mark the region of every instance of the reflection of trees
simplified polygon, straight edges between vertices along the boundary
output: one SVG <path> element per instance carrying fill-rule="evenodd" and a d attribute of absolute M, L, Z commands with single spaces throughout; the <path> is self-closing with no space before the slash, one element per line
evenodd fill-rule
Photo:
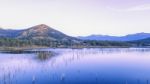
<path fill-rule="evenodd" d="M 54 53 L 50 51 L 38 51 L 37 53 L 36 51 L 37 57 L 37 59 L 42 60 L 40 61 L 48 60 L 48 59 L 53 57 L 54 55 Z"/>

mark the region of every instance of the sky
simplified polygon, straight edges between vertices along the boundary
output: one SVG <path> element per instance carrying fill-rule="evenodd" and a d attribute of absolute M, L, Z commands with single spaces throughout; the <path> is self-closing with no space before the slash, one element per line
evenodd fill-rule
<path fill-rule="evenodd" d="M 73 36 L 85 36 L 93 34 L 111 35 L 116 36 L 120 36 L 134 33 L 138 33 L 143 32 L 150 33 L 150 0 L 0 0 L 0 27 L 6 29 L 23 29 L 28 28 L 35 25 L 41 24 L 45 24 L 68 35 Z"/>

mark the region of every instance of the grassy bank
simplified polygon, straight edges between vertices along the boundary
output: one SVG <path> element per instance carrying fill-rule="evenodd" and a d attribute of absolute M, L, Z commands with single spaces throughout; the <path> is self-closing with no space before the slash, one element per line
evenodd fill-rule
<path fill-rule="evenodd" d="M 0 47 L 0 51 L 9 51 L 16 52 L 19 51 L 17 52 L 22 51 L 33 49 L 42 48 L 47 48 L 49 47 L 41 46 L 28 46 L 24 47 Z"/>

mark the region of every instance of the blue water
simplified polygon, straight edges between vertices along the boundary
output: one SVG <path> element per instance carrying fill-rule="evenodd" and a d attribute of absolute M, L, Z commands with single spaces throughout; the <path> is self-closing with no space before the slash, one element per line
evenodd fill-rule
<path fill-rule="evenodd" d="M 37 59 L 37 54 L 35 53 L 22 53 L 18 54 L 0 53 L 0 84 L 150 84 L 150 49 L 148 48 L 100 48 L 94 49 L 90 48 L 92 49 L 40 49 L 40 51 L 52 51 L 56 53 L 58 53 L 57 54 L 50 58 L 46 60 L 43 60 Z"/>

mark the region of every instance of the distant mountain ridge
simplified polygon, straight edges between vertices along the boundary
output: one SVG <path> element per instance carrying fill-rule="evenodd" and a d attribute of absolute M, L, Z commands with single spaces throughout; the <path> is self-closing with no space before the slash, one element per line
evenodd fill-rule
<path fill-rule="evenodd" d="M 17 30 L 5 29 L 0 28 L 0 37 L 1 37 L 14 38 L 18 36 L 23 30 Z"/>
<path fill-rule="evenodd" d="M 137 33 L 135 34 L 131 34 L 124 36 L 116 36 L 102 35 L 95 35 L 86 36 L 84 37 L 82 36 L 76 37 L 83 40 L 102 40 L 115 41 L 130 41 L 143 39 L 148 38 L 150 37 L 150 33 Z"/>

